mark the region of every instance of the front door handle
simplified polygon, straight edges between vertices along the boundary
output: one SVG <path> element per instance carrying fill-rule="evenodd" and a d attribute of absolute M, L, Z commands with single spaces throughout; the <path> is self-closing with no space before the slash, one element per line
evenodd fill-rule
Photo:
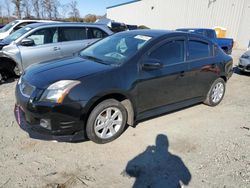
<path fill-rule="evenodd" d="M 181 71 L 179 77 L 181 77 L 181 78 L 185 76 L 185 71 Z"/>
<path fill-rule="evenodd" d="M 216 64 L 212 64 L 211 67 L 212 68 L 216 68 Z"/>

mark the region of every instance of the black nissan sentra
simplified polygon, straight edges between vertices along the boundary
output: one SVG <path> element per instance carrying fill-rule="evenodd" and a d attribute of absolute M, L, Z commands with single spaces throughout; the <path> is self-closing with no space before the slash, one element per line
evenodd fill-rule
<path fill-rule="evenodd" d="M 217 45 L 208 39 L 198 35 L 188 33 L 156 30 L 135 30 L 137 31 L 124 32 L 113 35 L 99 41 L 80 52 L 78 56 L 34 65 L 27 70 L 21 77 L 16 87 L 16 103 L 15 112 L 16 118 L 21 128 L 28 132 L 31 137 L 40 139 L 64 141 L 76 141 L 86 138 L 98 143 L 108 143 L 121 135 L 127 125 L 134 125 L 139 121 L 171 111 L 202 102 L 210 106 L 217 106 L 221 101 L 225 93 L 226 83 L 232 74 L 232 58 L 224 53 Z"/>

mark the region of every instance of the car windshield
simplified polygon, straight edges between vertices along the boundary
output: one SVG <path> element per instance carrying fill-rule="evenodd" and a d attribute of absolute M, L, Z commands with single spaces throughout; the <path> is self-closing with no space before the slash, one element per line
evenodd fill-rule
<path fill-rule="evenodd" d="M 139 35 L 127 33 L 118 33 L 120 34 L 113 35 L 101 40 L 80 52 L 80 56 L 94 60 L 98 61 L 105 64 L 121 64 L 132 57 L 133 56 L 147 43 L 152 39 L 152 37 L 143 35 Z"/>
<path fill-rule="evenodd" d="M 0 33 L 6 32 L 7 31 L 17 23 L 19 22 L 17 21 L 13 21 L 11 22 L 3 27 L 3 28 L 0 29 Z"/>
<path fill-rule="evenodd" d="M 3 40 L 3 42 L 10 43 L 14 41 L 23 35 L 31 30 L 33 28 L 26 26 L 28 27 L 25 27 L 21 29 L 20 29 L 8 36 Z"/>

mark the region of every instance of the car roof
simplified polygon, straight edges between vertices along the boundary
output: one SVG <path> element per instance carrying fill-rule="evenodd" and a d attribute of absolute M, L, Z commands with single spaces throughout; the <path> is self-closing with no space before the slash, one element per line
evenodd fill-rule
<path fill-rule="evenodd" d="M 176 36 L 181 36 L 179 35 L 185 36 L 199 38 L 199 39 L 208 41 L 212 42 L 211 40 L 206 37 L 203 36 L 195 33 L 184 32 L 182 31 L 168 30 L 164 30 L 146 29 L 143 29 L 139 30 L 126 31 L 118 33 L 115 35 L 124 34 L 138 35 L 142 35 L 149 36 L 154 38 L 158 38 L 163 36 L 172 35 L 172 36 L 176 34 Z"/>
<path fill-rule="evenodd" d="M 48 22 L 50 23 L 46 22 L 40 22 L 42 23 L 38 23 L 30 24 L 27 26 L 32 27 L 36 28 L 34 27 L 49 26 L 53 26 L 51 27 L 55 26 L 57 27 L 64 26 L 89 26 L 87 27 L 96 26 L 107 26 L 103 24 L 88 23 L 76 22 Z"/>
<path fill-rule="evenodd" d="M 137 29 L 139 30 L 135 30 L 120 32 L 121 33 L 125 34 L 138 35 L 144 35 L 153 37 L 157 38 L 155 37 L 160 37 L 168 34 L 181 33 L 181 32 L 169 30 L 164 30 L 148 29 Z M 119 34 L 118 32 L 117 34 Z"/>
<path fill-rule="evenodd" d="M 44 22 L 51 23 L 56 22 L 58 21 L 46 20 L 15 20 L 13 21 L 24 22 Z"/>
<path fill-rule="evenodd" d="M 177 28 L 177 32 L 179 30 L 188 30 L 186 31 L 191 30 L 195 30 L 193 31 L 202 30 L 209 30 L 210 31 L 214 29 L 206 28 L 179 28 L 178 30 Z"/>

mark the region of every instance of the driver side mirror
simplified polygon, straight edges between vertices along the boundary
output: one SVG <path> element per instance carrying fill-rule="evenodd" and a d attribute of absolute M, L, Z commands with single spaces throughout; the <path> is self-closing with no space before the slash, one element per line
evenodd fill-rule
<path fill-rule="evenodd" d="M 153 70 L 160 69 L 164 66 L 163 65 L 160 60 L 156 59 L 148 59 L 144 61 L 142 65 L 142 69 L 145 70 Z"/>
<path fill-rule="evenodd" d="M 34 46 L 35 44 L 34 40 L 29 38 L 25 38 L 21 41 L 21 45 L 24 46 Z"/>

